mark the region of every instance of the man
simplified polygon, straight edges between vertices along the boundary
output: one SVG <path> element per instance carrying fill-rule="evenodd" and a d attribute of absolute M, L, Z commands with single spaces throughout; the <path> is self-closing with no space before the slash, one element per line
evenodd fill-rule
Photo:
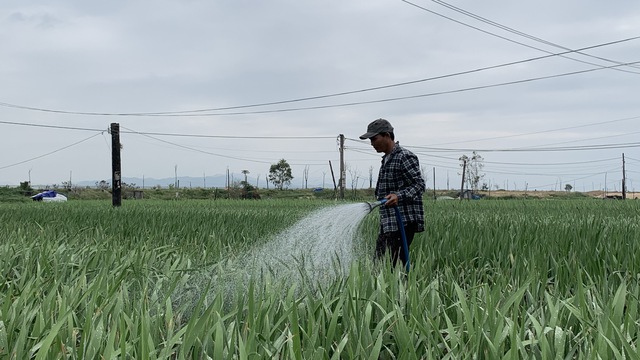
<path fill-rule="evenodd" d="M 423 194 L 425 190 L 425 183 L 421 173 L 417 156 L 410 151 L 400 146 L 399 142 L 395 142 L 394 129 L 388 121 L 381 118 L 370 123 L 365 134 L 361 135 L 360 139 L 369 139 L 374 149 L 379 153 L 384 153 L 377 181 L 375 192 L 376 199 L 387 199 L 385 205 L 380 207 L 380 230 L 376 245 L 376 257 L 381 258 L 388 250 L 395 266 L 400 253 L 402 261 L 406 265 L 407 254 L 404 254 L 401 233 L 397 221 L 394 207 L 398 205 L 404 225 L 407 245 L 410 245 L 414 237 L 415 233 L 424 231 L 424 219 Z"/>

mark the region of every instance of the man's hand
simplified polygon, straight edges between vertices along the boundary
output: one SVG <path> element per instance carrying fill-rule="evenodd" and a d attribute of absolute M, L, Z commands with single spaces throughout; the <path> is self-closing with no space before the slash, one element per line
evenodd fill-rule
<path fill-rule="evenodd" d="M 392 207 L 397 205 L 398 203 L 398 196 L 395 194 L 390 194 L 384 197 L 388 200 L 387 201 L 384 206 L 388 206 Z"/>

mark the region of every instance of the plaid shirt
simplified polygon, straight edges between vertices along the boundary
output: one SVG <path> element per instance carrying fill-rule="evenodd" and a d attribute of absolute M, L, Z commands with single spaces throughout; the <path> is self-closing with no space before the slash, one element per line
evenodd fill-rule
<path fill-rule="evenodd" d="M 416 224 L 417 232 L 424 231 L 424 218 L 423 193 L 425 190 L 425 183 L 420 170 L 419 161 L 416 155 L 410 151 L 403 148 L 397 142 L 390 153 L 383 156 L 375 191 L 376 198 L 380 199 L 392 193 L 398 195 L 398 205 L 405 226 L 410 223 Z M 381 233 L 387 233 L 399 230 L 396 219 L 395 211 L 393 207 L 380 206 L 380 219 Z"/>

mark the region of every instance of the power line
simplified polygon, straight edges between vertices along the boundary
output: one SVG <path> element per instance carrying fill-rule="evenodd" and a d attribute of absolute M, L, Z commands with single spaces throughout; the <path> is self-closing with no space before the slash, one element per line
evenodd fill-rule
<path fill-rule="evenodd" d="M 295 139 L 334 139 L 336 136 L 246 136 L 224 135 L 185 134 L 173 133 L 144 132 L 127 131 L 120 131 L 120 133 L 132 133 L 142 135 L 169 136 L 180 137 L 207 138 L 243 139 L 276 139 L 280 140 Z M 0 121 L 1 124 L 48 128 L 69 130 L 92 131 L 96 131 L 101 132 L 106 130 L 103 129 L 82 128 L 76 127 L 60 126 L 29 123 L 23 123 L 4 121 Z"/>
<path fill-rule="evenodd" d="M 160 142 L 168 144 L 185 149 L 205 154 L 210 155 L 226 158 L 237 160 L 252 162 L 261 163 L 270 163 L 264 161 L 242 158 L 219 154 L 206 151 L 179 144 L 168 141 L 161 139 L 155 137 L 147 134 L 135 131 L 125 127 L 121 127 L 127 130 L 131 133 L 141 135 Z"/>
<path fill-rule="evenodd" d="M 539 145 L 534 145 L 531 147 L 542 147 L 552 145 L 556 145 L 573 143 L 580 142 L 609 138 L 625 136 L 634 135 L 640 133 L 640 131 L 636 131 L 638 132 L 629 132 L 622 134 L 611 135 L 605 136 L 586 138 L 574 140 L 564 141 L 560 142 L 550 143 Z"/>
<path fill-rule="evenodd" d="M 50 125 L 38 124 L 28 123 L 24 123 L 5 121 L 0 121 L 0 123 L 5 124 L 12 125 L 25 126 L 36 127 L 47 128 L 62 129 L 69 130 L 90 131 L 94 132 L 96 131 L 101 132 L 107 130 L 103 129 L 83 128 L 76 127 L 60 126 Z"/>
<path fill-rule="evenodd" d="M 487 149 L 482 149 L 476 148 L 472 149 L 468 148 L 439 148 L 426 146 L 408 145 L 404 145 L 404 147 L 439 152 L 471 152 L 476 151 L 480 153 L 485 152 L 537 152 L 560 151 L 571 151 L 592 150 L 615 149 L 625 148 L 640 147 L 640 142 L 632 142 L 630 143 L 624 143 L 602 144 L 588 145 L 569 147 L 558 147 L 536 148 L 519 148 Z M 362 141 L 350 138 L 346 138 L 344 139 L 357 142 L 361 142 Z"/>
<path fill-rule="evenodd" d="M 121 132 L 122 133 L 133 133 L 143 135 L 165 136 L 182 137 L 205 138 L 213 138 L 236 139 L 269 139 L 288 140 L 295 139 L 293 140 L 304 139 L 334 139 L 336 136 L 247 136 L 225 135 L 213 135 L 191 134 L 165 133 L 149 132 L 143 132 L 129 131 Z"/>
<path fill-rule="evenodd" d="M 179 111 L 157 112 L 120 113 L 100 112 L 86 112 L 51 109 L 0 102 L 0 106 L 25 110 L 52 113 L 75 115 L 100 116 L 164 116 L 168 117 L 179 116 L 207 116 L 240 115 L 309 110 L 367 104 L 371 103 L 409 99 L 414 97 L 406 97 L 342 104 L 321 106 L 246 112 L 214 113 L 209 112 L 241 109 L 286 104 L 348 95 L 420 83 L 479 72 L 543 59 L 564 54 L 586 50 L 639 39 L 639 37 L 634 37 L 563 52 L 506 63 L 454 73 L 404 82 L 324 95 L 314 96 L 295 99 L 236 106 Z M 493 87 L 570 75 L 602 69 L 609 69 L 638 63 L 636 62 L 606 66 L 596 65 L 600 68 L 583 71 L 560 74 L 553 76 L 528 79 L 518 81 L 444 92 L 415 96 L 418 97 L 431 96 Z"/>
<path fill-rule="evenodd" d="M 127 133 L 130 133 L 144 136 L 159 142 L 165 143 L 174 146 L 188 150 L 205 154 L 220 157 L 237 160 L 251 162 L 267 164 L 271 164 L 273 161 L 265 161 L 247 158 L 243 158 L 206 151 L 196 148 L 184 145 L 179 144 L 161 139 L 147 134 L 148 133 L 139 132 L 125 127 L 121 127 L 127 130 Z M 293 165 L 309 165 L 307 164 L 290 164 Z M 320 163 L 320 161 L 317 162 Z"/>
<path fill-rule="evenodd" d="M 238 112 L 234 112 L 211 114 L 188 114 L 182 116 L 219 116 L 242 115 L 291 112 L 307 110 L 314 110 L 372 104 L 391 102 L 429 97 L 473 91 L 518 84 L 563 77 L 568 76 L 582 74 L 625 65 L 640 63 L 640 61 L 636 61 L 620 65 L 614 65 L 605 67 L 589 69 L 539 77 L 525 79 L 480 86 L 444 91 L 415 95 L 365 101 L 328 105 L 281 109 L 256 111 Z"/>
<path fill-rule="evenodd" d="M 406 0 L 400 0 L 406 3 L 420 9 L 433 14 L 462 25 L 476 30 L 495 37 L 533 49 L 550 54 L 553 53 L 552 52 L 530 45 L 490 32 L 444 15 L 434 11 L 428 9 Z M 590 65 L 598 67 L 602 67 L 602 65 L 586 61 L 565 56 L 559 55 L 560 56 L 571 60 Z M 614 67 L 613 69 L 619 71 L 636 74 L 640 74 L 640 73 L 632 71 L 621 69 Z M 617 63 L 620 65 L 628 66 L 634 64 L 623 64 Z"/>
<path fill-rule="evenodd" d="M 640 116 L 633 116 L 635 117 L 630 117 L 618 119 L 599 122 L 567 127 L 537 131 L 533 132 L 508 135 L 477 139 L 473 139 L 472 142 L 476 142 L 492 140 L 525 136 L 532 135 L 554 132 L 565 130 L 575 129 L 579 128 L 595 126 L 617 122 L 640 119 Z M 462 141 L 431 144 L 434 145 L 448 145 L 462 143 L 467 143 L 470 141 Z"/>
<path fill-rule="evenodd" d="M 465 15 L 490 25 L 523 37 L 551 46 L 565 50 L 571 50 L 570 48 L 560 45 L 523 32 L 488 19 L 473 13 L 440 0 L 432 0 L 433 2 L 457 12 Z M 585 53 L 580 50 L 574 52 L 575 53 L 611 63 L 620 64 L 623 62 L 621 62 Z M 577 59 L 568 58 L 575 61 Z"/>
<path fill-rule="evenodd" d="M 0 166 L 0 170 L 15 166 L 29 162 L 58 152 L 68 148 L 72 147 L 88 140 L 92 138 L 102 134 L 103 133 L 98 133 L 79 141 L 63 147 L 55 150 L 36 157 L 25 160 L 12 164 L 1 167 Z M 102 130 L 105 131 L 107 130 Z"/>

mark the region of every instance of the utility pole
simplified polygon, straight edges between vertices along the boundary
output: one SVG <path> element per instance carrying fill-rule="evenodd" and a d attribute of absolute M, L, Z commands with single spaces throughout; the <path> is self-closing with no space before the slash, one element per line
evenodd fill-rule
<path fill-rule="evenodd" d="M 110 127 L 110 131 L 112 139 L 112 204 L 115 208 L 121 206 L 121 154 L 120 152 L 121 148 L 119 132 L 119 123 L 111 123 Z"/>
<path fill-rule="evenodd" d="M 178 189 L 178 185 L 177 170 L 178 167 L 177 163 L 174 167 L 174 171 L 175 177 L 174 186 L 176 190 Z"/>
<path fill-rule="evenodd" d="M 329 164 L 332 178 L 334 187 L 334 196 L 336 196 L 337 189 L 335 177 L 334 172 L 333 170 L 331 161 L 329 159 Z"/>
<path fill-rule="evenodd" d="M 463 199 L 464 189 L 465 176 L 467 161 L 465 158 L 463 161 L 463 170 L 462 177 L 460 194 L 460 198 L 461 200 Z"/>
<path fill-rule="evenodd" d="M 344 201 L 344 191 L 345 187 L 346 175 L 344 159 L 344 135 L 340 133 L 339 138 L 339 142 L 340 164 L 340 177 L 339 181 L 340 193 L 340 199 Z"/>
<path fill-rule="evenodd" d="M 622 171 L 623 175 L 622 180 L 622 199 L 625 200 L 626 200 L 626 177 L 625 164 L 625 160 L 624 153 L 622 153 Z"/>
<path fill-rule="evenodd" d="M 433 167 L 433 197 L 435 201 L 436 199 L 436 169 L 437 168 Z"/>

